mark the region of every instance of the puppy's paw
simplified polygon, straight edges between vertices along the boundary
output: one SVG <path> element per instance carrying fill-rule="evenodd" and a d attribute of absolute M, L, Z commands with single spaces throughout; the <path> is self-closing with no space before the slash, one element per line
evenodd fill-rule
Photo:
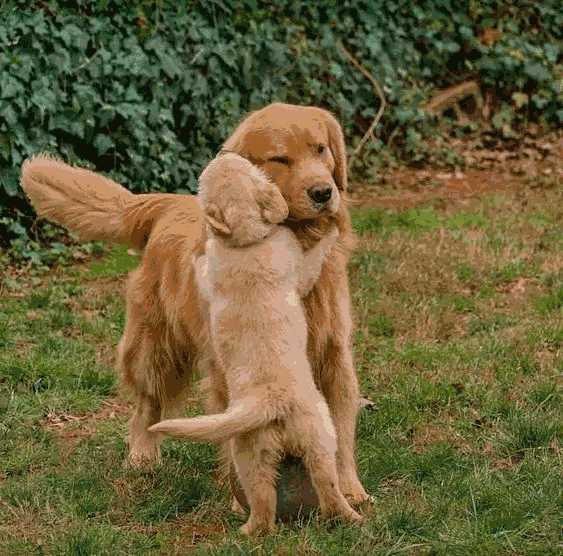
<path fill-rule="evenodd" d="M 333 243 L 337 240 L 340 234 L 338 227 L 335 224 L 328 232 L 326 237 Z"/>
<path fill-rule="evenodd" d="M 328 230 L 320 240 L 320 244 L 322 247 L 324 253 L 326 254 L 330 253 L 336 244 L 339 236 L 339 231 L 336 225 Z"/>

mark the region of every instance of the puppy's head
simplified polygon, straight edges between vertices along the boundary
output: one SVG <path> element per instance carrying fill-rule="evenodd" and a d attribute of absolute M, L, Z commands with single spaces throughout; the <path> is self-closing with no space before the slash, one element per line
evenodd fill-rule
<path fill-rule="evenodd" d="M 284 221 L 288 215 L 288 207 L 279 190 L 267 177 L 263 172 L 247 160 L 233 153 L 226 153 L 217 157 L 208 165 L 199 178 L 199 196 L 207 222 L 212 233 L 234 246 L 242 246 L 254 243 L 268 236 L 276 225 Z"/>
<path fill-rule="evenodd" d="M 225 150 L 236 152 L 248 159 L 260 168 L 275 182 L 287 202 L 291 220 L 313 220 L 325 216 L 333 216 L 339 211 L 342 192 L 347 189 L 347 170 L 344 138 L 340 125 L 330 113 L 318 108 L 275 103 L 251 114 L 238 127 L 224 145 Z"/>

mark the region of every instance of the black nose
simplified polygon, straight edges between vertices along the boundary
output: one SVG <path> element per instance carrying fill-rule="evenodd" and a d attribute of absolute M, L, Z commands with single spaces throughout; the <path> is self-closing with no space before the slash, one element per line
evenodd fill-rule
<path fill-rule="evenodd" d="M 327 203 L 330 199 L 332 194 L 332 187 L 326 184 L 318 184 L 308 189 L 308 195 L 315 203 L 319 204 L 323 204 Z"/>

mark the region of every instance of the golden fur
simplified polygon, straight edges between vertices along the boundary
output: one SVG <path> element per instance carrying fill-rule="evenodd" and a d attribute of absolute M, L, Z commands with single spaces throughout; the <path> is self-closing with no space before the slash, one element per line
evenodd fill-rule
<path fill-rule="evenodd" d="M 287 219 L 288 208 L 276 186 L 248 161 L 234 154 L 224 154 L 213 161 L 200 177 L 200 194 L 203 208 L 209 223 L 205 254 L 196 261 L 196 279 L 199 289 L 208 303 L 211 340 L 218 367 L 228 387 L 229 405 L 225 413 L 187 419 L 171 419 L 152 426 L 148 430 L 190 439 L 220 442 L 230 439 L 231 455 L 240 481 L 250 505 L 250 517 L 240 530 L 246 534 L 273 530 L 275 526 L 277 465 L 286 453 L 302 457 L 313 481 L 323 515 L 339 515 L 351 521 L 361 521 L 361 516 L 354 511 L 340 491 L 336 467 L 336 435 L 327 404 L 315 385 L 306 351 L 307 327 L 301 297 L 307 294 L 317 280 L 324 260 L 337 238 L 335 227 L 306 253 L 288 227 L 275 225 Z"/>
<path fill-rule="evenodd" d="M 87 239 L 106 239 L 124 242 L 144 249 L 141 265 L 129 276 L 127 291 L 127 317 L 125 330 L 119 346 L 118 361 L 124 380 L 136 395 L 136 408 L 130 424 L 129 441 L 130 446 L 129 461 L 133 464 L 158 460 L 161 436 L 147 431 L 149 426 L 161 420 L 183 393 L 198 367 L 205 372 L 214 367 L 203 305 L 195 283 L 192 257 L 202 253 L 205 237 L 202 213 L 195 198 L 179 195 L 132 195 L 119 185 L 91 172 L 80 170 L 43 156 L 26 161 L 22 169 L 22 186 L 40 215 L 54 220 Z M 353 502 L 362 502 L 368 498 L 357 476 L 354 454 L 354 438 L 359 395 L 350 346 L 352 324 L 346 267 L 349 253 L 354 243 L 349 217 L 343 197 L 347 184 L 346 155 L 342 131 L 334 117 L 324 110 L 277 103 L 251 114 L 238 127 L 224 145 L 224 150 L 240 154 L 262 169 L 279 188 L 289 207 L 288 225 L 294 232 L 305 249 L 310 248 L 336 224 L 340 232 L 337 246 L 326 260 L 318 281 L 304 301 L 308 327 L 308 352 L 315 379 L 327 401 L 337 433 L 337 465 L 341 490 Z M 222 413 L 229 403 L 226 384 L 210 373 L 211 384 L 207 404 L 207 412 Z M 333 193 L 328 204 L 312 202 L 311 193 L 314 186 Z M 338 198 L 340 206 L 335 214 L 327 209 Z"/>

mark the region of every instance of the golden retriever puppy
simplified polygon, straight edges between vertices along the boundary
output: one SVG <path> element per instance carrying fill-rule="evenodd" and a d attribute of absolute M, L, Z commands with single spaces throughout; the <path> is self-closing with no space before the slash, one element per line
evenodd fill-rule
<path fill-rule="evenodd" d="M 129 462 L 134 465 L 151 464 L 159 459 L 161 435 L 150 433 L 147 428 L 162 419 L 185 394 L 198 369 L 205 371 L 216 364 L 209 344 L 207 315 L 196 285 L 191 257 L 203 252 L 205 240 L 204 218 L 195 197 L 184 195 L 134 195 L 118 184 L 98 174 L 43 157 L 37 157 L 23 163 L 21 184 L 39 214 L 66 227 L 84 239 L 103 239 L 122 242 L 143 250 L 141 264 L 130 275 L 127 286 L 127 312 L 125 329 L 118 349 L 118 363 L 123 381 L 134 393 L 136 405 L 129 429 Z M 337 434 L 337 464 L 341 490 L 349 500 L 358 503 L 368 498 L 357 476 L 354 453 L 356 417 L 360 400 L 350 347 L 352 325 L 346 265 L 354 240 L 344 196 L 347 186 L 346 150 L 341 127 L 331 114 L 319 108 L 275 103 L 255 112 L 244 119 L 224 145 L 224 150 L 237 153 L 257 165 L 278 187 L 289 208 L 289 218 L 284 224 L 294 232 L 303 248 L 309 249 L 336 224 L 340 232 L 337 244 L 325 261 L 319 279 L 304 301 L 308 327 L 308 351 L 315 381 L 327 401 Z M 223 412 L 228 404 L 227 386 L 212 375 L 206 410 L 215 413 Z"/>
<path fill-rule="evenodd" d="M 230 403 L 226 412 L 188 419 L 171 419 L 152 426 L 148 430 L 188 439 L 220 442 L 231 439 L 231 455 L 250 507 L 250 517 L 240 530 L 246 534 L 273 530 L 275 521 L 277 464 L 285 454 L 300 456 L 308 469 L 324 515 L 341 516 L 351 521 L 361 521 L 361 516 L 354 511 L 340 491 L 336 467 L 336 435 L 328 407 L 315 385 L 307 355 L 307 326 L 301 298 L 309 292 L 318 278 L 324 259 L 337 237 L 336 227 L 305 253 L 295 236 L 287 227 L 276 226 L 287 218 L 288 208 L 279 190 L 260 170 L 238 155 L 226 153 L 212 161 L 200 178 L 200 196 L 211 238 L 206 241 L 206 254 L 197 260 L 196 281 L 209 305 L 211 340 L 215 355 L 225 376 Z"/>

